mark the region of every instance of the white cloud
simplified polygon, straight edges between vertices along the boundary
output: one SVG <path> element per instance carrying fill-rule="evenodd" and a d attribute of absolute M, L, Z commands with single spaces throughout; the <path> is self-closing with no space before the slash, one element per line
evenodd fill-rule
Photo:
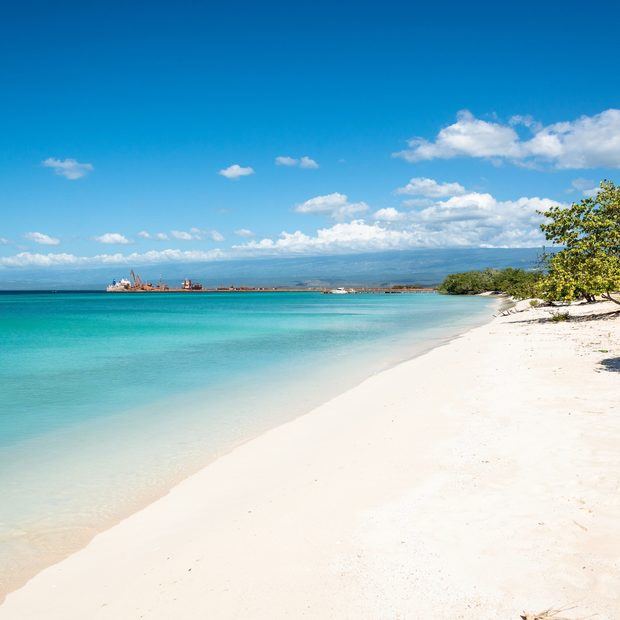
<path fill-rule="evenodd" d="M 282 166 L 293 167 L 297 165 L 299 161 L 298 159 L 288 156 L 277 156 L 275 159 L 275 165 Z"/>
<path fill-rule="evenodd" d="M 144 230 L 139 232 L 138 232 L 137 236 L 144 239 L 167 240 L 169 235 L 163 232 L 154 233 L 150 233 Z"/>
<path fill-rule="evenodd" d="M 282 232 L 277 239 L 266 238 L 259 241 L 252 241 L 233 247 L 242 253 L 295 254 L 328 253 L 336 253 L 393 249 L 414 245 L 415 239 L 415 233 L 405 230 L 393 230 L 383 227 L 378 223 L 368 224 L 363 220 L 355 220 L 345 223 L 336 223 L 332 227 L 319 229 L 315 235 L 307 235 L 298 230 L 293 233 Z"/>
<path fill-rule="evenodd" d="M 433 200 L 426 198 L 413 198 L 411 199 L 407 199 L 402 201 L 402 205 L 408 207 L 425 207 L 433 205 Z"/>
<path fill-rule="evenodd" d="M 178 240 L 188 241 L 196 239 L 200 239 L 200 236 L 196 235 L 193 233 L 185 231 L 173 230 L 171 232 L 171 236 Z"/>
<path fill-rule="evenodd" d="M 50 157 L 42 162 L 43 166 L 53 169 L 55 174 L 62 176 L 70 180 L 76 180 L 85 176 L 94 169 L 93 165 L 89 163 L 81 163 L 71 158 L 62 160 Z"/>
<path fill-rule="evenodd" d="M 296 206 L 295 211 L 299 213 L 310 214 L 325 214 L 339 221 L 345 220 L 362 213 L 368 211 L 369 207 L 365 202 L 350 203 L 347 196 L 336 192 L 331 194 L 317 196 L 306 201 Z"/>
<path fill-rule="evenodd" d="M 176 239 L 184 241 L 201 240 L 207 237 L 217 242 L 220 242 L 224 240 L 224 236 L 217 230 L 202 230 L 196 227 L 192 227 L 189 231 L 175 230 L 171 231 L 170 236 Z"/>
<path fill-rule="evenodd" d="M 59 239 L 40 232 L 29 232 L 24 235 L 25 238 L 38 244 L 45 245 L 59 245 L 60 241 Z"/>
<path fill-rule="evenodd" d="M 310 233 L 297 230 L 293 232 L 285 231 L 273 238 L 249 239 L 253 232 L 241 228 L 234 233 L 248 239 L 228 250 L 186 251 L 175 249 L 126 254 L 119 253 L 83 256 L 61 253 L 40 254 L 27 252 L 0 258 L 0 266 L 7 267 L 100 266 L 110 264 L 152 264 L 170 261 L 185 262 L 264 255 L 337 254 L 428 247 L 529 247 L 541 245 L 544 241 L 538 226 L 543 218 L 538 212 L 560 203 L 546 198 L 522 197 L 512 200 L 500 200 L 488 193 L 470 192 L 432 201 L 429 197 L 410 211 L 400 211 L 391 207 L 380 209 L 372 215 L 372 220 L 354 219 L 350 221 L 339 221 Z M 344 207 L 351 207 L 345 194 L 336 194 L 316 197 L 302 204 L 302 212 L 334 214 Z M 215 237 L 217 232 L 192 228 L 187 234 Z M 106 233 L 122 237 L 119 233 Z"/>
<path fill-rule="evenodd" d="M 559 169 L 577 169 L 603 167 L 620 168 L 620 109 L 609 109 L 593 116 L 583 116 L 577 119 L 543 126 L 528 117 L 519 116 L 511 118 L 511 123 L 505 124 L 477 119 L 468 111 L 459 112 L 455 123 L 440 130 L 433 142 L 417 137 L 408 141 L 409 148 L 393 155 L 411 162 L 435 159 L 447 159 L 461 156 L 494 159 L 505 159 L 525 165 L 534 165 L 538 163 L 547 163 Z M 531 133 L 531 137 L 521 138 L 515 129 L 517 125 L 525 126 Z"/>
<path fill-rule="evenodd" d="M 509 124 L 512 126 L 518 126 L 520 125 L 530 129 L 538 130 L 542 128 L 542 124 L 534 119 L 531 115 L 513 115 L 509 120 Z"/>
<path fill-rule="evenodd" d="M 300 168 L 309 169 L 315 169 L 319 168 L 319 166 L 317 162 L 311 158 L 307 156 L 302 156 L 299 164 Z"/>
<path fill-rule="evenodd" d="M 234 231 L 235 235 L 245 238 L 250 238 L 254 236 L 255 234 L 254 232 L 248 229 L 242 228 Z"/>
<path fill-rule="evenodd" d="M 533 138 L 524 144 L 525 151 L 535 156 L 551 161 L 559 168 L 567 169 L 571 168 L 575 169 L 601 167 L 620 168 L 620 110 L 610 109 L 592 117 L 584 116 L 571 122 L 562 122 L 553 124 L 543 128 L 535 134 Z"/>
<path fill-rule="evenodd" d="M 314 234 L 306 234 L 300 231 L 280 233 L 280 237 L 251 241 L 233 248 L 242 254 L 331 253 L 401 249 L 420 247 L 534 247 L 545 242 L 539 228 L 542 217 L 538 212 L 560 203 L 546 198 L 528 197 L 502 201 L 487 193 L 469 193 L 433 202 L 426 199 L 423 207 L 405 213 L 393 208 L 381 209 L 373 214 L 374 223 L 368 223 L 360 219 L 320 229 Z"/>
<path fill-rule="evenodd" d="M 422 177 L 414 177 L 403 187 L 397 188 L 395 191 L 396 194 L 402 194 L 418 196 L 423 196 L 429 198 L 439 198 L 453 196 L 463 194 L 467 191 L 460 183 L 440 183 L 433 179 Z"/>
<path fill-rule="evenodd" d="M 43 267 L 62 266 L 66 265 L 77 264 L 78 257 L 71 254 L 63 253 L 52 253 L 46 254 L 22 252 L 13 256 L 0 257 L 0 265 L 4 267 Z"/>
<path fill-rule="evenodd" d="M 106 233 L 99 236 L 95 237 L 95 240 L 101 243 L 106 244 L 129 244 L 130 240 L 123 235 L 119 233 Z"/>
<path fill-rule="evenodd" d="M 434 142 L 430 142 L 422 138 L 414 138 L 408 141 L 409 149 L 393 154 L 408 161 L 413 162 L 438 158 L 450 158 L 458 156 L 487 157 L 501 156 L 508 157 L 517 157 L 519 152 L 518 135 L 512 127 L 477 119 L 467 110 L 458 112 L 457 122 L 440 130 Z"/>
<path fill-rule="evenodd" d="M 288 156 L 279 156 L 275 158 L 275 164 L 279 166 L 294 167 L 299 167 L 305 169 L 315 169 L 319 168 L 319 164 L 314 160 L 307 156 L 303 156 L 300 158 L 296 158 Z"/>
<path fill-rule="evenodd" d="M 0 237 L 0 245 L 5 245 L 9 244 L 9 240 L 3 237 Z"/>
<path fill-rule="evenodd" d="M 248 166 L 247 167 L 243 167 L 237 164 L 234 164 L 230 166 L 219 171 L 218 175 L 219 174 L 229 179 L 236 180 L 242 177 L 254 174 L 255 172 L 253 168 Z"/>
<path fill-rule="evenodd" d="M 538 227 L 542 219 L 538 212 L 560 203 L 546 198 L 530 197 L 522 197 L 515 200 L 500 201 L 490 194 L 473 192 L 460 196 L 455 196 L 412 213 L 413 221 L 433 236 L 442 235 L 451 240 L 451 245 L 491 247 L 524 247 L 542 244 L 545 240 Z"/>
<path fill-rule="evenodd" d="M 406 218 L 406 214 L 401 212 L 394 208 L 390 207 L 380 209 L 373 213 L 373 219 L 378 221 L 393 222 L 402 220 Z"/>
<path fill-rule="evenodd" d="M 108 265 L 125 265 L 129 266 L 136 265 L 155 264 L 169 262 L 206 262 L 220 259 L 224 257 L 223 251 L 216 249 L 205 251 L 183 251 L 176 249 L 168 249 L 160 251 L 150 251 L 142 253 L 136 253 L 124 254 L 120 253 L 110 254 L 101 254 L 93 256 L 80 256 L 64 253 L 53 253 L 45 254 L 22 252 L 13 256 L 0 257 L 0 266 L 8 268 L 15 267 L 24 267 L 42 268 L 63 266 L 64 267 L 98 267 Z"/>

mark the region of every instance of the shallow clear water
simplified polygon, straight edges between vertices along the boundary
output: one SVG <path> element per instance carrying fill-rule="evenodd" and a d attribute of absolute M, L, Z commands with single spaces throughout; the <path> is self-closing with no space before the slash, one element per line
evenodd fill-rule
<path fill-rule="evenodd" d="M 487 319 L 495 303 L 485 298 L 450 297 L 428 294 L 337 296 L 301 293 L 131 294 L 0 294 L 0 567 L 0 591 L 11 588 L 38 569 L 82 545 L 92 534 L 161 494 L 174 483 L 243 440 L 306 411 L 366 377 Z"/>

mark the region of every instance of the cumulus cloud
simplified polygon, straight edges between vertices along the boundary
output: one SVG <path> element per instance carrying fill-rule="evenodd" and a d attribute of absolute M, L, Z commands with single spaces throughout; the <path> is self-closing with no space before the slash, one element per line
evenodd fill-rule
<path fill-rule="evenodd" d="M 308 235 L 298 230 L 292 233 L 282 232 L 277 239 L 265 238 L 259 241 L 251 241 L 242 245 L 232 246 L 238 251 L 248 253 L 292 254 L 333 253 L 395 249 L 413 244 L 415 233 L 405 230 L 393 230 L 383 227 L 379 223 L 369 224 L 362 220 L 355 220 L 345 223 L 337 223 L 331 227 L 319 229 L 314 235 Z"/>
<path fill-rule="evenodd" d="M 277 156 L 275 159 L 275 164 L 279 166 L 283 166 L 292 167 L 296 166 L 298 163 L 298 159 L 288 156 Z"/>
<path fill-rule="evenodd" d="M 319 166 L 317 162 L 311 158 L 307 156 L 302 156 L 300 160 L 299 165 L 301 168 L 308 169 L 315 169 L 319 168 Z"/>
<path fill-rule="evenodd" d="M 168 236 L 165 232 L 151 233 L 144 230 L 139 232 L 138 233 L 138 237 L 145 239 L 164 240 L 168 240 Z"/>
<path fill-rule="evenodd" d="M 378 210 L 373 215 L 373 224 L 360 219 L 349 222 L 341 222 L 327 228 L 321 228 L 314 234 L 307 234 L 300 231 L 290 232 L 284 231 L 278 237 L 251 241 L 233 247 L 239 253 L 264 254 L 335 253 L 413 248 L 418 247 L 532 247 L 543 244 L 544 240 L 539 228 L 542 217 L 538 212 L 560 203 L 546 198 L 532 197 L 521 197 L 515 200 L 500 200 L 487 193 L 471 192 L 441 200 L 432 201 L 425 199 L 424 205 L 406 213 L 390 207 Z"/>
<path fill-rule="evenodd" d="M 46 254 L 22 252 L 13 256 L 0 257 L 0 265 L 4 267 L 42 267 L 63 266 L 77 264 L 78 257 L 72 254 L 62 253 L 50 253 Z"/>
<path fill-rule="evenodd" d="M 216 249 L 205 251 L 183 251 L 176 249 L 167 249 L 160 251 L 150 251 L 142 253 L 136 253 L 124 254 L 120 253 L 110 254 L 101 254 L 93 256 L 82 256 L 65 253 L 51 253 L 45 254 L 22 252 L 13 256 L 0 257 L 0 266 L 8 268 L 15 267 L 27 268 L 68 267 L 81 267 L 113 265 L 124 265 L 128 266 L 165 263 L 166 262 L 206 262 L 220 259 L 224 256 L 223 251 Z"/>
<path fill-rule="evenodd" d="M 76 160 L 71 158 L 62 160 L 50 157 L 41 162 L 43 166 L 53 169 L 55 174 L 70 180 L 76 180 L 85 176 L 94 169 L 93 165 L 89 163 L 81 163 Z"/>
<path fill-rule="evenodd" d="M 130 240 L 123 235 L 119 233 L 106 233 L 96 237 L 94 239 L 100 243 L 107 244 L 120 244 L 124 245 L 130 243 Z"/>
<path fill-rule="evenodd" d="M 539 130 L 542 128 L 542 124 L 534 119 L 531 115 L 513 115 L 509 120 L 509 124 L 513 126 L 517 126 L 521 125 L 529 129 Z"/>
<path fill-rule="evenodd" d="M 409 149 L 393 154 L 411 162 L 441 158 L 452 158 L 458 156 L 487 157 L 519 157 L 518 135 L 512 127 L 477 119 L 468 110 L 458 112 L 456 123 L 440 130 L 434 142 L 430 142 L 422 138 L 417 137 L 408 141 Z"/>
<path fill-rule="evenodd" d="M 214 241 L 220 242 L 224 240 L 224 236 L 217 230 L 203 230 L 197 227 L 193 227 L 188 230 L 190 231 L 177 230 L 173 230 L 170 234 L 173 238 L 184 241 L 201 240 L 207 237 Z"/>
<path fill-rule="evenodd" d="M 264 255 L 338 254 L 429 247 L 531 247 L 541 245 L 544 241 L 539 228 L 542 217 L 540 213 L 559 203 L 548 198 L 524 197 L 508 200 L 501 200 L 488 193 L 466 192 L 444 198 L 424 198 L 410 210 L 402 211 L 392 207 L 382 208 L 373 213 L 369 221 L 359 218 L 344 222 L 340 217 L 343 208 L 348 215 L 363 205 L 363 212 L 369 209 L 365 203 L 350 204 L 346 195 L 335 193 L 313 198 L 298 206 L 297 210 L 303 213 L 322 213 L 334 217 L 337 221 L 314 232 L 284 231 L 275 237 L 252 239 L 253 233 L 247 229 L 238 229 L 234 234 L 247 239 L 228 250 L 184 251 L 177 249 L 126 254 L 119 253 L 84 256 L 62 253 L 41 254 L 24 252 L 11 256 L 0 258 L 0 267 L 20 267 L 88 266 L 112 264 L 147 264 L 171 261 L 203 261 Z M 219 232 L 193 228 L 188 231 L 175 231 L 178 238 L 218 238 Z M 118 233 L 106 233 L 107 243 L 118 243 L 123 236 Z M 586 183 L 576 179 L 576 186 L 586 187 Z M 426 183 L 423 187 L 435 187 Z"/>
<path fill-rule="evenodd" d="M 451 245 L 464 246 L 497 247 L 525 247 L 543 244 L 544 238 L 539 229 L 541 218 L 539 211 L 545 211 L 559 202 L 550 199 L 535 197 L 521 197 L 515 200 L 498 201 L 492 194 L 472 192 L 459 196 L 455 196 L 443 201 L 438 201 L 432 205 L 415 212 L 411 216 L 416 225 L 424 229 L 434 237 L 441 235 L 450 240 Z"/>
<path fill-rule="evenodd" d="M 25 238 L 38 244 L 45 245 L 59 245 L 60 241 L 59 239 L 40 232 L 29 232 L 24 235 Z"/>
<path fill-rule="evenodd" d="M 178 240 L 188 241 L 196 239 L 200 239 L 200 236 L 190 232 L 186 231 L 172 230 L 171 235 L 172 237 Z"/>
<path fill-rule="evenodd" d="M 602 167 L 620 168 L 620 109 L 609 109 L 593 116 L 583 116 L 571 121 L 560 122 L 544 126 L 525 116 L 513 117 L 508 124 L 475 118 L 468 110 L 459 112 L 455 123 L 441 129 L 433 141 L 418 137 L 408 140 L 408 149 L 393 154 L 411 162 L 436 159 L 448 159 L 456 157 L 470 157 L 506 160 L 525 165 L 545 163 L 560 169 L 578 169 Z M 524 126 L 531 134 L 522 138 L 514 128 L 519 125 Z"/>
<path fill-rule="evenodd" d="M 441 183 L 431 178 L 419 177 L 414 177 L 404 187 L 396 188 L 395 194 L 406 195 L 422 196 L 430 198 L 439 198 L 453 196 L 463 194 L 466 192 L 465 188 L 460 184 L 456 182 L 450 183 Z"/>
<path fill-rule="evenodd" d="M 408 207 L 424 207 L 429 206 L 433 204 L 433 200 L 426 198 L 414 198 L 410 199 L 402 200 L 402 205 Z"/>
<path fill-rule="evenodd" d="M 235 164 L 230 166 L 219 171 L 218 175 L 219 174 L 229 179 L 236 180 L 242 177 L 254 174 L 255 172 L 253 168 L 249 166 L 245 167 Z"/>
<path fill-rule="evenodd" d="M 347 195 L 335 192 L 327 195 L 322 195 L 314 197 L 296 206 L 295 211 L 299 213 L 308 214 L 323 214 L 328 215 L 334 219 L 340 221 L 354 217 L 354 216 L 368 211 L 369 207 L 365 202 L 349 203 Z"/>
<path fill-rule="evenodd" d="M 315 169 L 319 168 L 319 164 L 314 160 L 307 156 L 303 156 L 300 158 L 296 158 L 288 156 L 279 156 L 275 158 L 275 164 L 279 166 L 294 167 L 299 167 L 305 169 Z"/>
<path fill-rule="evenodd" d="M 394 208 L 390 207 L 380 209 L 373 213 L 373 219 L 378 221 L 393 222 L 402 220 L 406 218 L 406 214 L 403 213 Z"/>

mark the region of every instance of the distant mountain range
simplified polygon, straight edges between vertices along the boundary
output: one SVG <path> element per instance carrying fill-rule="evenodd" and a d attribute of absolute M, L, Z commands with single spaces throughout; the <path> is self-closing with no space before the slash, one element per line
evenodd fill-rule
<path fill-rule="evenodd" d="M 542 249 L 534 248 L 504 249 L 476 248 L 472 249 L 426 249 L 345 255 L 283 258 L 259 258 L 196 263 L 172 263 L 135 267 L 135 271 L 145 280 L 157 281 L 161 278 L 170 285 L 178 286 L 183 278 L 188 277 L 207 286 L 271 286 L 389 285 L 398 283 L 428 285 L 438 284 L 448 273 L 476 269 L 514 267 L 533 268 Z M 132 265 L 123 266 L 118 265 L 110 267 L 83 269 L 0 269 L 0 290 L 45 289 L 102 289 L 114 278 L 128 277 Z"/>

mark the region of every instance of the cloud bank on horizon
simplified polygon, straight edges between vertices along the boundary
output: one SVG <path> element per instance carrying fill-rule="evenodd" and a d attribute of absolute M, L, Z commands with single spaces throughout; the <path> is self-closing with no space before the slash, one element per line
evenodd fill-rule
<path fill-rule="evenodd" d="M 91 233 L 82 241 L 120 247 L 111 253 L 63 251 L 40 252 L 4 236 L 0 237 L 4 255 L 0 255 L 0 268 L 88 267 L 106 265 L 136 265 L 172 262 L 197 262 L 258 256 L 288 256 L 347 253 L 435 247 L 535 247 L 544 241 L 539 229 L 542 213 L 551 206 L 566 203 L 566 196 L 552 198 L 534 195 L 520 195 L 499 198 L 484 187 L 484 176 L 475 187 L 447 175 L 442 178 L 404 174 L 400 184 L 383 187 L 383 204 L 337 191 L 309 194 L 300 189 L 298 200 L 288 203 L 287 212 L 298 219 L 291 228 L 260 235 L 254 232 L 254 226 L 237 226 L 226 232 L 241 239 L 224 247 L 211 247 L 225 242 L 225 235 L 215 228 L 199 226 L 180 228 L 171 220 L 166 230 L 141 230 Z M 387 165 L 402 160 L 416 167 L 430 162 L 463 159 L 489 161 L 492 167 L 510 165 L 531 170 L 533 174 L 544 175 L 563 170 L 615 170 L 620 168 L 620 110 L 608 109 L 596 114 L 544 125 L 529 116 L 513 116 L 506 121 L 478 118 L 468 111 L 459 111 L 455 122 L 439 129 L 432 138 L 417 137 L 407 140 L 407 149 L 386 154 Z M 94 164 L 50 157 L 43 161 L 43 166 L 69 181 L 84 180 L 95 170 Z M 21 235 L 21 240 L 41 246 L 65 246 L 65 234 L 25 230 Z M 271 159 L 277 167 L 319 169 L 318 163 L 308 156 L 279 155 Z M 563 191 L 576 197 L 596 195 L 596 181 L 578 176 Z M 260 177 L 253 166 L 233 164 L 216 172 L 221 176 L 234 181 L 251 176 Z M 139 244 L 190 243 L 189 249 L 168 248 L 162 249 L 144 248 Z M 330 183 L 336 185 L 338 165 L 333 165 Z M 124 254 L 121 246 L 139 246 Z M 310 231 L 306 224 L 319 218 Z M 20 251 L 6 254 L 12 247 Z"/>

